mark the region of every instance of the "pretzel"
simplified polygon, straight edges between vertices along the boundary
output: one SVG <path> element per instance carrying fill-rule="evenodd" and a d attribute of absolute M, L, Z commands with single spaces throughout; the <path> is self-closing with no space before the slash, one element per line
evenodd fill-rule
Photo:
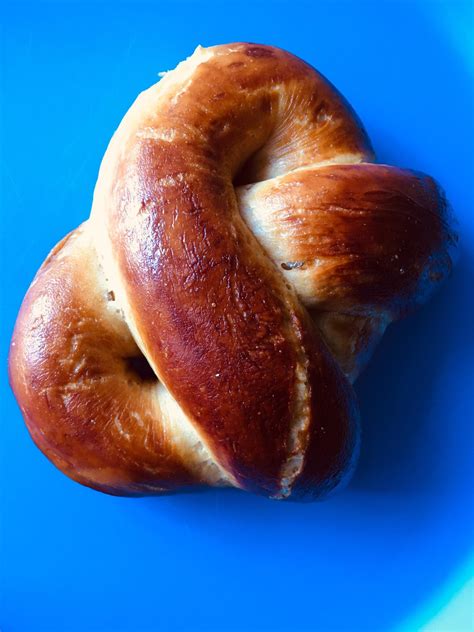
<path fill-rule="evenodd" d="M 329 82 L 303 61 L 278 48 L 241 43 L 199 49 L 136 99 L 111 140 L 100 168 L 90 218 L 55 247 L 37 274 L 25 298 L 14 331 L 9 362 L 11 383 L 34 442 L 59 469 L 80 483 L 115 495 L 157 494 L 201 486 L 232 486 L 271 497 L 307 500 L 322 497 L 347 481 L 355 466 L 359 444 L 358 408 L 351 384 L 365 364 L 388 324 L 424 302 L 450 271 L 456 242 L 446 198 L 434 180 L 422 174 L 375 163 L 368 135 L 351 107 Z"/>

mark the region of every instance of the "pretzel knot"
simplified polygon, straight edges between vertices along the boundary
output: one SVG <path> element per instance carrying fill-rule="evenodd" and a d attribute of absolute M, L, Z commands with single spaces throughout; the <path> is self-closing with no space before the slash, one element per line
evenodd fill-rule
<path fill-rule="evenodd" d="M 137 98 L 112 139 L 101 166 L 90 219 L 64 239 L 46 259 L 27 294 L 16 325 L 10 356 L 10 380 L 35 443 L 62 471 L 83 484 L 114 494 L 160 493 L 197 485 L 229 485 L 277 498 L 310 499 L 324 495 L 345 480 L 354 468 L 359 442 L 358 411 L 351 385 L 389 323 L 425 300 L 450 271 L 456 238 L 450 227 L 446 200 L 434 180 L 422 174 L 374 163 L 370 142 L 354 111 L 330 83 L 304 62 L 281 50 L 261 45 L 234 44 L 201 49 Z"/>

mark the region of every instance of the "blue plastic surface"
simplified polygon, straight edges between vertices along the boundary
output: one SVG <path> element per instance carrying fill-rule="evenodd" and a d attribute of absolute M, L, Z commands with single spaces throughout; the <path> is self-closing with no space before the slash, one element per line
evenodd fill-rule
<path fill-rule="evenodd" d="M 108 632 L 177 631 L 376 631 L 420 629 L 461 590 L 472 571 L 473 504 L 472 499 L 474 310 L 473 79 L 472 19 L 470 3 L 348 2 L 254 2 L 77 3 L 11 4 L 2 7 L 1 148 L 1 256 L 1 492 L 2 536 L 0 564 L 1 598 L 0 628 L 3 632 L 58 631 Z M 6 355 L 14 319 L 26 289 L 51 246 L 88 216 L 99 163 L 110 137 L 137 93 L 157 80 L 157 72 L 172 68 L 199 44 L 208 45 L 238 40 L 268 43 L 289 49 L 317 67 L 344 93 L 364 121 L 381 161 L 426 171 L 443 183 L 459 220 L 463 252 L 454 276 L 428 305 L 407 320 L 390 327 L 371 364 L 357 384 L 363 420 L 363 444 L 360 465 L 350 488 L 327 502 L 309 505 L 284 504 L 232 491 L 133 500 L 108 497 L 75 484 L 61 474 L 33 447 L 6 381 Z M 469 630 L 469 612 L 458 612 L 442 631 Z"/>

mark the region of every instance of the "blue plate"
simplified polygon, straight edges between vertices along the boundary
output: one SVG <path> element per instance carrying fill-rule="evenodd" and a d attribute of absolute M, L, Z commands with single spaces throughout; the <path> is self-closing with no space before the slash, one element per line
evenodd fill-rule
<path fill-rule="evenodd" d="M 470 3 L 368 2 L 252 2 L 79 3 L 13 3 L 3 10 L 2 139 L 2 366 L 19 304 L 37 268 L 56 241 L 88 216 L 98 167 L 109 138 L 137 93 L 157 80 L 157 73 L 173 67 L 199 44 L 207 45 L 239 40 L 269 43 L 289 49 L 317 67 L 346 95 L 365 123 L 381 161 L 426 171 L 443 183 L 460 222 L 462 255 L 454 275 L 430 303 L 411 318 L 390 327 L 369 368 L 357 382 L 363 420 L 363 444 L 360 465 L 350 488 L 327 502 L 309 505 L 283 504 L 231 491 L 134 500 L 107 497 L 75 484 L 55 470 L 31 442 L 5 378 L 2 383 L 1 464 L 2 548 L 0 570 L 2 600 L 0 626 L 4 632 L 40 630 L 55 631 L 301 631 L 439 630 L 460 632 L 472 626 L 468 580 L 472 573 L 473 504 L 472 499 L 474 310 L 473 79 L 472 19 Z"/>

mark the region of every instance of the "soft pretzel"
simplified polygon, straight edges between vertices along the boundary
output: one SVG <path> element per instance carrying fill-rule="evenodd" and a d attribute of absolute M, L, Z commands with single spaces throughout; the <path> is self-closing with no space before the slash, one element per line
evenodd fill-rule
<path fill-rule="evenodd" d="M 113 136 L 101 165 L 90 218 L 55 247 L 39 271 L 26 296 L 16 324 L 10 354 L 10 380 L 33 440 L 52 462 L 73 479 L 110 494 L 156 494 L 199 485 L 233 486 L 276 498 L 312 499 L 326 494 L 347 479 L 355 465 L 359 442 L 358 410 L 351 383 L 362 368 L 387 325 L 426 299 L 450 271 L 455 237 L 449 223 L 448 205 L 436 182 L 422 174 L 373 163 L 373 152 L 367 134 L 350 106 L 328 81 L 300 59 L 274 47 L 240 43 L 196 50 L 192 56 L 138 97 Z"/>

